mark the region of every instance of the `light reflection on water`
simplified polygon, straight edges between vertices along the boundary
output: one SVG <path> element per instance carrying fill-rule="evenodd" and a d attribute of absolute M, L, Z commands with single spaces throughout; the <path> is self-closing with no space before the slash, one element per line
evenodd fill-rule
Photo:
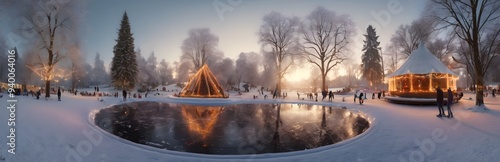
<path fill-rule="evenodd" d="M 208 106 L 149 102 L 137 102 L 123 105 L 118 105 L 102 110 L 96 114 L 95 123 L 104 130 L 130 141 L 159 148 L 178 151 L 211 154 L 224 154 L 229 155 L 270 153 L 295 151 L 314 148 L 331 144 L 354 137 L 368 129 L 370 123 L 361 116 L 346 109 L 313 105 L 283 104 L 243 104 L 219 106 Z"/>

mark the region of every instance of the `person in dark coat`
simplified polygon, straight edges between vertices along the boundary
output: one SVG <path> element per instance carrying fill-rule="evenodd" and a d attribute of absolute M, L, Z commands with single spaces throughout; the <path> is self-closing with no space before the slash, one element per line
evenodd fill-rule
<path fill-rule="evenodd" d="M 360 92 L 359 98 L 359 102 L 361 106 L 363 103 L 363 95 L 365 94 L 361 93 Z"/>
<path fill-rule="evenodd" d="M 331 102 L 332 102 L 334 97 L 333 94 L 332 90 L 331 92 L 330 90 L 328 94 L 329 100 Z"/>
<path fill-rule="evenodd" d="M 61 90 L 59 86 L 57 93 L 58 99 L 58 101 L 61 101 Z"/>
<path fill-rule="evenodd" d="M 381 93 L 383 92 L 379 91 L 378 94 L 378 99 L 381 99 Z"/>
<path fill-rule="evenodd" d="M 447 102 L 448 116 L 446 117 L 451 118 L 453 118 L 453 114 L 451 108 L 451 106 L 453 102 L 453 94 L 451 90 L 451 89 L 450 87 L 447 91 L 448 95 Z"/>
<path fill-rule="evenodd" d="M 372 99 L 375 99 L 375 93 L 376 92 L 372 93 Z"/>
<path fill-rule="evenodd" d="M 124 89 L 122 93 L 123 93 L 123 101 L 126 101 L 127 93 L 128 92 Z"/>
<path fill-rule="evenodd" d="M 437 104 L 439 112 L 440 113 L 436 116 L 438 117 L 442 117 L 444 116 L 443 101 L 443 91 L 442 91 L 440 86 L 438 86 L 436 90 L 437 96 L 436 95 Z"/>
<path fill-rule="evenodd" d="M 41 94 L 41 90 L 38 90 L 36 93 L 36 98 L 38 101 Z"/>

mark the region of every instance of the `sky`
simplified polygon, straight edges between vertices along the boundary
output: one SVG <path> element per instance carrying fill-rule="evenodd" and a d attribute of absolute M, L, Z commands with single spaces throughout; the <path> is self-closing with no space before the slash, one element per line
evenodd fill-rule
<path fill-rule="evenodd" d="M 340 14 L 349 14 L 355 23 L 357 34 L 351 47 L 353 53 L 360 56 L 363 36 L 369 23 L 375 26 L 382 47 L 386 45 L 390 37 L 399 25 L 408 23 L 418 17 L 424 6 L 424 1 L 400 0 L 382 0 L 378 1 L 366 0 L 349 1 L 315 0 L 274 0 L 270 1 L 264 0 L 190 0 L 174 1 L 170 0 L 160 1 L 148 0 L 144 1 L 130 0 L 109 0 L 103 1 L 93 0 L 88 3 L 84 24 L 84 49 L 87 54 L 87 60 L 92 62 L 96 52 L 100 53 L 105 62 L 109 64 L 112 57 L 112 50 L 116 42 L 118 29 L 123 13 L 127 12 L 130 20 L 132 31 L 134 35 L 136 48 L 140 48 L 146 57 L 153 51 L 161 59 L 165 59 L 170 62 L 179 61 L 182 41 L 187 38 L 188 30 L 195 28 L 209 28 L 219 39 L 219 48 L 228 58 L 237 59 L 240 52 L 259 52 L 260 48 L 257 33 L 262 23 L 262 19 L 265 14 L 276 11 L 288 16 L 296 16 L 304 18 L 317 7 L 321 6 Z M 223 4 L 220 10 L 219 15 L 214 4 Z"/>
<path fill-rule="evenodd" d="M 236 60 L 241 52 L 260 52 L 260 46 L 257 33 L 262 23 L 262 18 L 267 14 L 273 11 L 279 12 L 286 16 L 296 16 L 303 19 L 317 7 L 321 6 L 340 14 L 349 14 L 355 24 L 357 32 L 350 47 L 351 50 L 349 54 L 355 61 L 360 62 L 363 43 L 363 36 L 369 24 L 374 26 L 378 34 L 382 49 L 386 46 L 390 38 L 400 24 L 407 24 L 416 19 L 421 13 L 425 5 L 425 1 L 405 0 L 359 0 L 353 1 L 341 0 L 227 0 L 94 0 L 89 0 L 86 6 L 86 10 L 83 14 L 82 30 L 83 50 L 86 60 L 90 65 L 94 64 L 95 53 L 99 53 L 108 68 L 113 56 L 113 48 L 116 43 L 118 29 L 124 12 L 127 12 L 135 41 L 135 47 L 140 48 L 144 57 L 148 57 L 153 50 L 159 62 L 162 58 L 171 63 L 180 60 L 182 41 L 188 37 L 188 30 L 195 28 L 209 28 L 213 34 L 219 37 L 219 48 L 226 57 Z"/>

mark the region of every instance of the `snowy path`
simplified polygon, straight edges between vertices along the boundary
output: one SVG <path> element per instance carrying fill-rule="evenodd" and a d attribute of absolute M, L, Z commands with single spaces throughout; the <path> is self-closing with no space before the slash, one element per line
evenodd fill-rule
<path fill-rule="evenodd" d="M 500 98 L 486 98 L 486 106 L 492 110 L 485 113 L 475 113 L 465 109 L 473 107 L 474 101 L 462 100 L 453 106 L 455 119 L 436 118 L 437 110 L 436 106 L 410 106 L 393 104 L 380 100 L 367 100 L 364 105 L 354 104 L 351 96 L 346 96 L 346 102 L 340 102 L 340 96 L 336 96 L 336 102 L 332 103 L 324 102 L 319 103 L 328 105 L 345 106 L 350 109 L 360 110 L 370 115 L 374 120 L 374 126 L 365 134 L 357 138 L 334 145 L 300 152 L 296 152 L 239 157 L 233 156 L 218 156 L 191 154 L 161 150 L 132 143 L 107 134 L 90 123 L 88 118 L 90 112 L 121 102 L 115 98 L 104 98 L 104 102 L 100 102 L 94 97 L 73 96 L 68 93 L 63 93 L 63 101 L 59 102 L 53 96 L 53 100 L 36 100 L 31 97 L 19 96 L 16 111 L 16 155 L 7 152 L 8 132 L 9 128 L 7 122 L 9 114 L 5 95 L 0 101 L 4 107 L 0 111 L 0 128 L 3 138 L 0 138 L 0 161 L 17 162 L 42 161 L 191 161 L 298 161 L 449 161 L 497 161 L 500 157 L 500 125 Z M 250 93 L 242 96 L 232 96 L 228 102 L 271 102 L 263 99 L 253 100 Z M 192 100 L 183 100 L 161 97 L 146 98 L 148 100 L 196 102 Z M 284 99 L 285 102 L 317 103 L 313 102 L 291 99 Z M 465 98 L 469 98 L 473 94 L 466 94 Z"/>

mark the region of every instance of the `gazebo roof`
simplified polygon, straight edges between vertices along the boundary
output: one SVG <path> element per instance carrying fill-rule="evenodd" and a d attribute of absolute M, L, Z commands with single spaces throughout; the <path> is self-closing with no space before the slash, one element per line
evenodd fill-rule
<path fill-rule="evenodd" d="M 389 74 L 385 77 L 390 77 L 408 74 L 421 74 L 438 73 L 451 74 L 455 76 L 459 76 L 448 68 L 436 57 L 426 48 L 423 42 L 421 42 L 416 50 L 414 50 L 404 64 L 392 74 Z"/>

